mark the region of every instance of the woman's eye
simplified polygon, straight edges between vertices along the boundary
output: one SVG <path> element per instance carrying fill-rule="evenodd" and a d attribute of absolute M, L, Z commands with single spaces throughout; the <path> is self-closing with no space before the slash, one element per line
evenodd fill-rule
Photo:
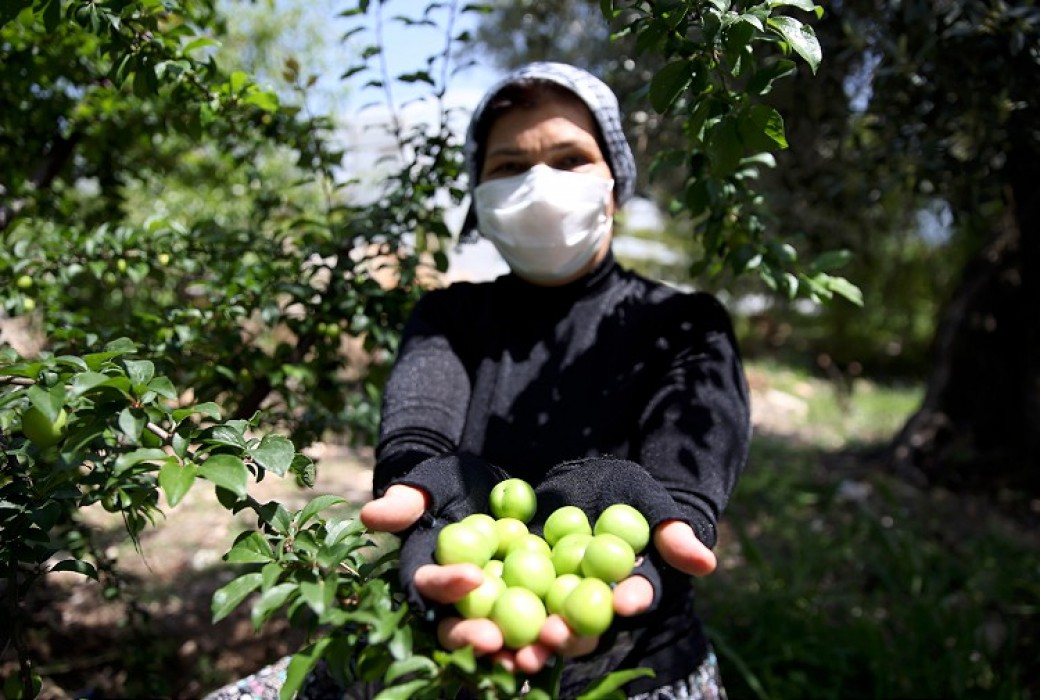
<path fill-rule="evenodd" d="M 561 157 L 555 164 L 556 169 L 563 170 L 572 170 L 585 165 L 590 162 L 588 158 L 584 156 L 576 154 Z"/>
<path fill-rule="evenodd" d="M 491 175 L 507 175 L 518 174 L 527 168 L 519 163 L 513 162 L 505 162 L 494 165 L 491 170 Z"/>

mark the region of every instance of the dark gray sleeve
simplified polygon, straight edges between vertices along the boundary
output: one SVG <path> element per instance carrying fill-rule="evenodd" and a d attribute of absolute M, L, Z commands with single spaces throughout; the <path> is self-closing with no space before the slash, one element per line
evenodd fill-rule
<path fill-rule="evenodd" d="M 465 368 L 445 332 L 446 316 L 445 304 L 449 301 L 443 293 L 435 291 L 427 294 L 416 306 L 406 326 L 398 354 L 384 390 L 374 481 L 375 496 L 381 495 L 388 485 L 398 479 L 427 458 L 456 451 L 462 433 L 470 398 L 470 381 Z"/>
<path fill-rule="evenodd" d="M 716 543 L 716 525 L 745 464 L 751 435 L 750 408 L 746 380 L 727 312 L 717 301 L 706 295 L 698 295 L 693 306 L 684 312 L 694 317 L 680 320 L 680 336 L 688 331 L 689 340 L 678 343 L 661 380 L 640 416 L 639 437 L 634 459 L 671 495 L 700 539 L 710 547 Z"/>

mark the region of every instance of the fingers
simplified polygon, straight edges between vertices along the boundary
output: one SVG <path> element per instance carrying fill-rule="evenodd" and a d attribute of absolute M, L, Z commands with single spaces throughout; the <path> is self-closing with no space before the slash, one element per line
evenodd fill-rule
<path fill-rule="evenodd" d="M 496 624 L 485 618 L 474 619 L 446 618 L 439 623 L 437 628 L 438 638 L 443 647 L 450 650 L 472 645 L 475 655 L 490 655 L 493 662 L 501 665 L 510 672 L 521 671 L 528 674 L 538 673 L 557 654 L 566 657 L 582 656 L 593 652 L 599 641 L 599 637 L 580 637 L 575 635 L 559 615 L 550 615 L 542 629 L 538 642 L 514 650 L 505 648 L 502 633 Z"/>
<path fill-rule="evenodd" d="M 360 512 L 360 518 L 363 524 L 371 530 L 394 533 L 404 530 L 416 522 L 429 506 L 429 495 L 423 490 L 412 486 L 396 484 L 389 487 L 382 497 L 370 501 L 363 506 Z"/>
<path fill-rule="evenodd" d="M 438 639 L 443 647 L 450 650 L 454 650 L 471 645 L 477 655 L 493 654 L 502 651 L 504 641 L 501 631 L 491 620 L 483 618 L 468 619 L 458 618 L 447 618 L 438 623 Z"/>
<path fill-rule="evenodd" d="M 518 670 L 530 674 L 539 672 L 553 655 L 553 651 L 541 644 L 531 644 L 514 651 L 502 647 L 504 642 L 500 629 L 489 619 L 475 619 L 447 618 L 438 623 L 438 639 L 444 648 L 452 650 L 471 645 L 478 656 L 491 654 L 494 662 L 500 664 L 511 672 Z"/>
<path fill-rule="evenodd" d="M 620 616 L 633 616 L 647 611 L 653 602 L 654 596 L 654 589 L 649 580 L 642 576 L 636 575 L 623 580 L 616 585 L 613 592 L 614 608 L 616 614 Z"/>
<path fill-rule="evenodd" d="M 441 604 L 448 604 L 455 603 L 468 593 L 478 587 L 483 581 L 484 575 L 480 568 L 473 564 L 463 563 L 447 565 L 426 564 L 417 569 L 413 579 L 417 591 L 425 598 Z"/>
<path fill-rule="evenodd" d="M 679 520 L 669 520 L 658 525 L 654 531 L 654 543 L 658 551 L 667 563 L 685 573 L 700 576 L 712 573 L 716 569 L 717 561 L 714 553 L 698 539 L 689 525 Z"/>
<path fill-rule="evenodd" d="M 493 653 L 491 657 L 493 663 L 501 666 L 510 673 L 515 673 L 518 669 L 515 658 L 515 651 L 504 648 L 498 651 Z"/>
<path fill-rule="evenodd" d="M 581 656 L 592 652 L 598 644 L 599 637 L 582 637 L 575 634 L 559 614 L 550 614 L 543 626 L 539 636 L 539 643 L 554 652 L 566 657 L 572 657 Z"/>
<path fill-rule="evenodd" d="M 514 656 L 516 668 L 521 671 L 528 674 L 534 674 L 540 671 L 553 655 L 554 651 L 541 644 L 532 644 L 520 648 L 516 651 Z"/>

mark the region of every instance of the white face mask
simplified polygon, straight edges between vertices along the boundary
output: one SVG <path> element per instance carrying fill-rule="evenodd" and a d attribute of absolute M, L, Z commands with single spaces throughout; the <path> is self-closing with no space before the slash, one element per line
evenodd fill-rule
<path fill-rule="evenodd" d="M 540 163 L 521 175 L 488 181 L 474 189 L 474 200 L 480 232 L 493 243 L 513 271 L 520 276 L 534 282 L 562 281 L 580 271 L 595 256 L 603 239 L 612 229 L 612 218 L 609 213 L 614 181 L 596 175 L 557 170 Z"/>

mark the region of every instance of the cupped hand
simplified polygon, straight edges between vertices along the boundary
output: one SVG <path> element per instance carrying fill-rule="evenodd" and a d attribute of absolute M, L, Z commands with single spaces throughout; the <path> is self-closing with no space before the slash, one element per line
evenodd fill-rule
<path fill-rule="evenodd" d="M 716 558 L 713 552 L 697 538 L 689 525 L 679 520 L 670 520 L 659 524 L 654 531 L 654 544 L 662 558 L 670 565 L 688 574 L 702 576 L 709 574 L 716 568 Z M 538 672 L 553 653 L 574 657 L 586 654 L 594 650 L 599 641 L 597 637 L 583 637 L 576 635 L 559 615 L 550 615 L 542 629 L 538 643 L 530 652 L 527 648 L 516 651 L 514 662 L 515 667 L 530 673 Z M 629 617 L 645 613 L 654 601 L 654 590 L 649 580 L 639 575 L 632 575 L 614 586 L 614 609 L 618 616 Z"/>

